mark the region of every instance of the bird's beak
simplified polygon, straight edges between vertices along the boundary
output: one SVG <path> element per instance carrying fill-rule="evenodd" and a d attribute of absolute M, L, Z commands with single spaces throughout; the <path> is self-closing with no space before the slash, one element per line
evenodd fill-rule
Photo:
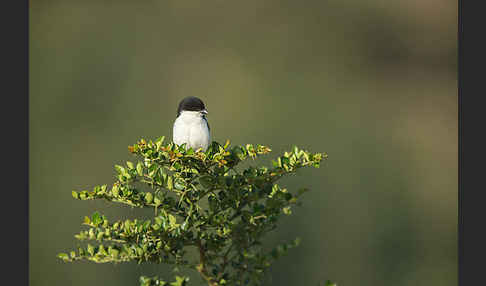
<path fill-rule="evenodd" d="M 201 111 L 202 114 L 207 115 L 208 113 L 209 112 L 205 109 Z"/>

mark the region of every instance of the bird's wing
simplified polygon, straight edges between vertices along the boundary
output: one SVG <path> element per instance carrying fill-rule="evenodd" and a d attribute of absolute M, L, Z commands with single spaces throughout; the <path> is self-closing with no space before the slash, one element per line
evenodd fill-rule
<path fill-rule="evenodd" d="M 204 119 L 207 125 L 208 131 L 210 131 L 210 127 L 208 122 L 205 116 Z"/>

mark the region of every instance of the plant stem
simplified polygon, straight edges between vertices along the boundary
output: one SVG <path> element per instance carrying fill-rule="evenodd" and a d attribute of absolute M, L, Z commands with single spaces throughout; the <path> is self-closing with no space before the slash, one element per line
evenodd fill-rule
<path fill-rule="evenodd" d="M 219 286 L 219 285 L 213 278 L 208 275 L 205 266 L 206 261 L 204 249 L 200 240 L 199 240 L 197 245 L 199 250 L 200 256 L 200 263 L 196 268 L 197 270 L 203 278 L 207 281 L 209 286 Z"/>

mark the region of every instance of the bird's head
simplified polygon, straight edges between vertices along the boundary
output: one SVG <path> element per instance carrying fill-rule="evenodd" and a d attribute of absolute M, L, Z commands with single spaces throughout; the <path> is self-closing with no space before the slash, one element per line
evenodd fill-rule
<path fill-rule="evenodd" d="M 202 100 L 196 97 L 190 96 L 181 100 L 179 104 L 177 112 L 177 116 L 178 116 L 184 111 L 186 111 L 199 112 L 202 117 L 205 117 L 208 113 L 208 112 Z"/>

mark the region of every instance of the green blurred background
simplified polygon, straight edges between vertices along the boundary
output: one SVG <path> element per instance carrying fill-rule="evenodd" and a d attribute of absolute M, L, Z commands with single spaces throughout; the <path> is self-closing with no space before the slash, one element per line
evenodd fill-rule
<path fill-rule="evenodd" d="M 213 139 L 222 143 L 229 138 L 233 144 L 259 143 L 270 146 L 274 157 L 295 145 L 312 151 L 329 153 L 329 160 L 319 169 L 306 169 L 285 182 L 288 188 L 308 187 L 314 190 L 303 197 L 304 205 L 281 222 L 281 228 L 270 235 L 266 243 L 271 244 L 301 237 L 303 243 L 272 267 L 267 285 L 317 285 L 330 278 L 340 286 L 415 285 L 457 285 L 457 94 L 456 67 L 457 1 L 447 0 L 414 1 L 342 0 L 318 1 L 46 1 L 30 1 L 30 262 L 30 286 L 73 285 L 138 285 L 138 275 L 173 275 L 166 265 L 63 263 L 55 255 L 77 246 L 73 235 L 81 229 L 82 218 L 98 210 L 112 219 L 150 216 L 151 212 L 97 201 L 83 202 L 72 199 L 71 192 L 114 182 L 114 165 L 133 159 L 126 147 L 141 138 L 151 139 L 164 135 L 171 139 L 177 104 L 183 97 L 191 95 L 203 98 L 208 109 Z M 199 280 L 193 272 L 190 281 L 199 286 Z"/>

